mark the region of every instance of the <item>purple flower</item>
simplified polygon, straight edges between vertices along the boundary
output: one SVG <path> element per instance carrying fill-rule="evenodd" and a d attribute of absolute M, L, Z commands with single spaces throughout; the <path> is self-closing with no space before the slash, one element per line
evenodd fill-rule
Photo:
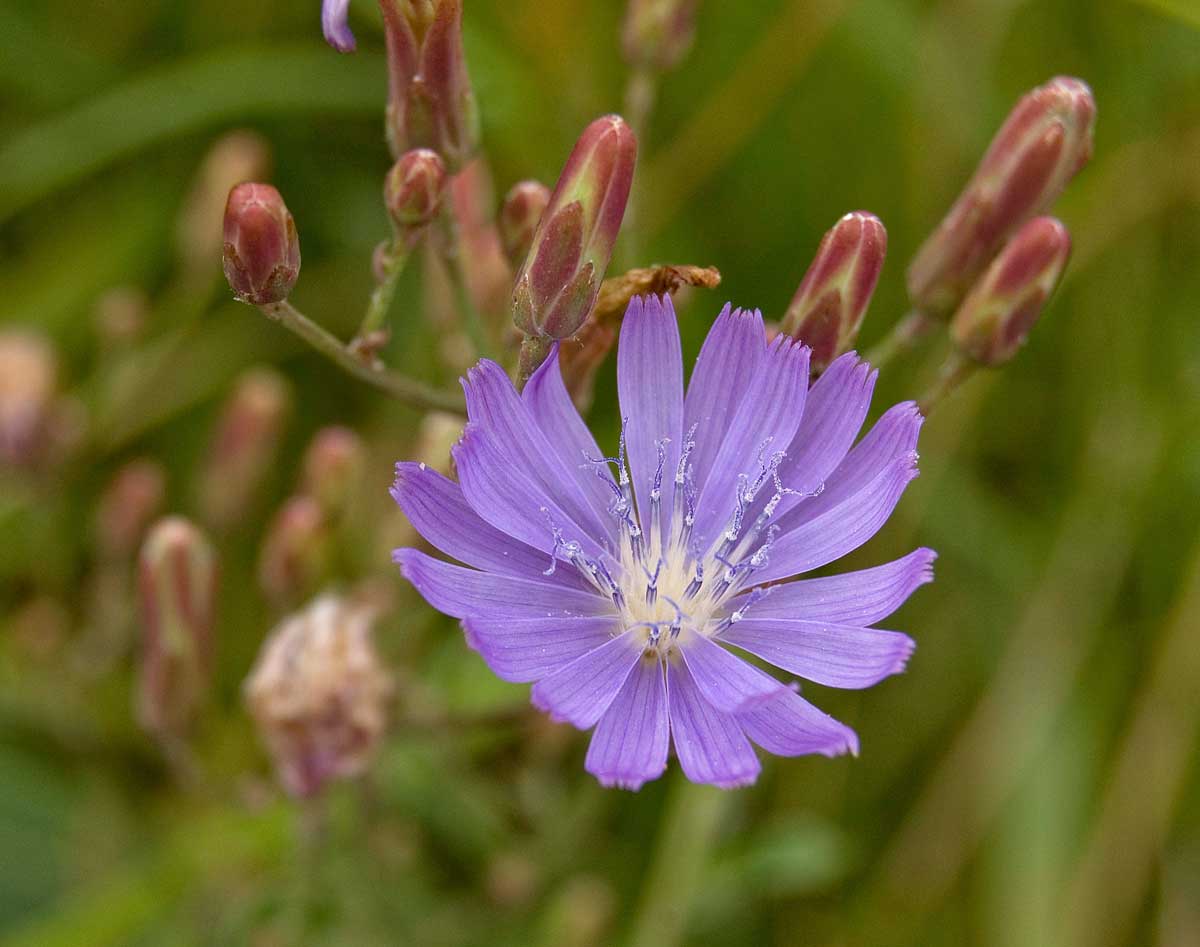
<path fill-rule="evenodd" d="M 784 684 L 736 656 L 731 647 L 753 654 L 790 673 L 827 686 L 863 689 L 902 669 L 915 644 L 904 634 L 870 628 L 897 609 L 915 588 L 931 580 L 932 550 L 922 549 L 872 570 L 779 583 L 829 563 L 862 545 L 884 524 L 916 470 L 916 441 L 922 417 L 911 401 L 890 408 L 859 443 L 853 444 L 868 409 L 876 374 L 851 352 L 837 359 L 809 390 L 809 350 L 784 335 L 767 345 L 761 313 L 724 309 L 707 336 L 685 395 L 679 334 L 670 298 L 633 299 L 621 327 L 617 382 L 623 421 L 618 457 L 604 457 L 567 395 L 555 350 L 519 395 L 499 366 L 483 360 L 465 380 L 469 422 L 453 452 L 461 482 L 453 483 L 422 464 L 399 463 L 393 495 L 425 540 L 467 566 L 449 564 L 410 548 L 395 551 L 402 573 L 434 607 L 461 620 L 469 643 L 506 681 L 533 682 L 532 702 L 560 720 L 594 731 L 585 767 L 605 785 L 635 789 L 665 772 L 670 741 L 690 780 L 729 788 L 753 783 L 761 767 L 751 742 L 776 755 L 857 753 L 857 735 Z"/>
<path fill-rule="evenodd" d="M 322 11 L 321 16 L 323 33 L 327 41 L 332 47 L 341 52 L 346 53 L 354 51 L 356 46 L 355 38 L 348 25 L 348 9 L 350 0 L 322 0 Z"/>

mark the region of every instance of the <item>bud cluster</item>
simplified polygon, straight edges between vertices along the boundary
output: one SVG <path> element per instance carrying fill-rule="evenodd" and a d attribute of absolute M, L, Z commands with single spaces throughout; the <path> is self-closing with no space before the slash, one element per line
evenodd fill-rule
<path fill-rule="evenodd" d="M 462 0 L 380 0 L 386 38 L 389 79 L 389 99 L 387 111 L 388 142 L 395 157 L 414 147 L 427 147 L 436 151 L 455 172 L 472 157 L 479 142 L 479 115 L 466 67 L 462 38 Z"/>
<path fill-rule="evenodd" d="M 1089 87 L 1077 78 L 1058 77 L 1024 96 L 994 138 L 973 177 L 940 225 L 919 249 L 908 271 L 908 293 L 915 309 L 927 316 L 949 319 L 979 275 L 1005 243 L 1027 220 L 1048 208 L 1092 155 L 1096 107 Z"/>

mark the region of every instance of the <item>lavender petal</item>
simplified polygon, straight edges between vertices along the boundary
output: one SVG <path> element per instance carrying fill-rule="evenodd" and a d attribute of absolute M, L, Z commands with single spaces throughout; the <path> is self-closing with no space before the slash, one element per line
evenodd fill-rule
<path fill-rule="evenodd" d="M 702 635 L 695 635 L 679 649 L 701 695 L 718 711 L 731 714 L 744 710 L 773 696 L 786 686 Z"/>
<path fill-rule="evenodd" d="M 682 662 L 672 662 L 668 664 L 668 699 L 672 737 L 680 764 L 687 778 L 693 782 L 713 784 L 721 788 L 732 788 L 753 784 L 762 766 L 736 717 L 717 710 L 703 697 L 690 672 Z"/>
<path fill-rule="evenodd" d="M 404 462 L 396 465 L 396 477 L 390 493 L 421 536 L 444 554 L 481 570 L 532 579 L 579 589 L 591 589 L 590 585 L 571 564 L 557 569 L 549 576 L 543 575 L 549 563 L 546 553 L 523 543 L 487 523 L 469 505 L 459 485 L 424 464 Z"/>
<path fill-rule="evenodd" d="M 616 539 L 615 519 L 608 513 L 609 496 L 591 491 L 596 478 L 581 471 L 578 463 L 566 463 L 536 421 L 527 403 L 522 400 L 505 371 L 498 364 L 484 359 L 469 371 L 464 383 L 469 420 L 488 434 L 506 468 L 520 472 L 541 488 L 541 492 L 590 535 L 599 539 Z"/>
<path fill-rule="evenodd" d="M 780 335 L 769 347 L 722 442 L 706 482 L 698 485 L 700 490 L 694 533 L 701 548 L 707 548 L 726 526 L 738 505 L 739 477 L 744 474 L 754 478 L 760 476 L 760 468 L 792 441 L 800 424 L 807 393 L 809 350 L 789 337 Z M 762 493 L 768 496 L 775 491 L 769 478 L 761 485 Z"/>
<path fill-rule="evenodd" d="M 804 573 L 838 559 L 867 542 L 887 521 L 909 482 L 917 476 L 916 457 L 915 453 L 898 458 L 872 481 L 855 494 L 818 516 L 800 523 L 789 530 L 786 526 L 771 549 L 767 564 L 753 574 L 756 583 L 764 583 Z"/>
<path fill-rule="evenodd" d="M 532 688 L 531 699 L 536 707 L 549 713 L 556 720 L 569 722 L 581 729 L 587 729 L 595 725 L 613 701 L 642 654 L 642 630 L 635 627 L 578 658 L 548 677 L 542 679 Z"/>
<path fill-rule="evenodd" d="M 401 548 L 394 551 L 392 560 L 400 566 L 402 574 L 433 607 L 455 618 L 482 616 L 497 618 L 561 618 L 602 617 L 615 615 L 613 602 L 595 593 L 566 589 L 559 585 L 479 571 L 439 561 L 415 549 Z"/>
<path fill-rule="evenodd" d="M 658 778 L 666 770 L 669 742 L 669 723 L 665 680 L 661 664 L 655 659 L 639 661 L 594 731 L 585 762 L 585 768 L 605 786 L 636 790 L 646 782 Z"/>
<path fill-rule="evenodd" d="M 824 713 L 792 691 L 788 689 L 771 700 L 738 715 L 737 720 L 751 740 L 770 753 L 781 756 L 819 754 L 831 757 L 849 753 L 857 756 L 859 749 L 858 737 L 852 729 Z"/>
<path fill-rule="evenodd" d="M 641 520 L 644 525 L 650 522 L 650 495 L 659 465 L 659 443 L 666 439 L 662 486 L 662 510 L 671 510 L 674 493 L 673 478 L 681 450 L 683 405 L 683 372 L 681 346 L 677 322 L 670 298 L 648 296 L 631 299 L 621 327 L 618 349 L 618 393 L 622 417 L 628 419 L 626 438 L 629 467 Z"/>
<path fill-rule="evenodd" d="M 928 548 L 919 548 L 901 559 L 873 568 L 826 577 L 795 580 L 772 587 L 769 595 L 756 599 L 748 616 L 755 619 L 776 618 L 831 622 L 865 627 L 882 620 L 898 609 L 918 587 L 933 580 L 932 564 L 937 554 Z M 742 608 L 750 601 L 748 592 L 729 603 L 731 612 Z"/>
<path fill-rule="evenodd" d="M 858 689 L 872 686 L 886 677 L 903 671 L 916 644 L 907 635 L 897 632 L 830 623 L 799 620 L 748 618 L 731 626 L 722 634 L 721 639 L 760 657 L 778 667 L 806 679 L 831 687 Z"/>
<path fill-rule="evenodd" d="M 321 17 L 324 36 L 329 44 L 338 51 L 345 53 L 354 51 L 356 46 L 355 39 L 348 25 L 348 9 L 350 0 L 323 0 Z"/>
<path fill-rule="evenodd" d="M 758 371 L 766 352 L 765 332 L 761 314 L 757 311 L 732 310 L 727 303 L 709 331 L 691 374 L 685 401 L 683 428 L 685 434 L 695 426 L 695 447 L 691 455 L 695 484 L 702 485 L 707 481 L 713 463 L 743 399 Z"/>
<path fill-rule="evenodd" d="M 620 624 L 615 617 L 579 618 L 517 618 L 506 616 L 474 615 L 463 619 L 463 626 L 469 646 L 479 652 L 493 672 L 503 680 L 520 683 L 536 681 L 555 672 L 576 659 L 606 643 Z"/>

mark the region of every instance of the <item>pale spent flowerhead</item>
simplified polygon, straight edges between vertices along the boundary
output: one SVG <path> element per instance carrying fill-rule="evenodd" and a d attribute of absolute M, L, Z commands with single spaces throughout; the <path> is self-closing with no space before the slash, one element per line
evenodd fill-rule
<path fill-rule="evenodd" d="M 263 740 L 274 761 L 281 784 L 292 796 L 305 797 L 317 794 L 332 780 L 351 778 L 363 772 L 371 763 L 386 728 L 393 683 L 371 641 L 375 614 L 373 607 L 333 595 L 323 595 L 285 620 L 267 637 L 244 687 L 244 696 Z"/>
<path fill-rule="evenodd" d="M 602 784 L 635 789 L 664 773 L 670 742 L 688 779 L 728 788 L 750 784 L 761 770 L 753 745 L 782 756 L 858 752 L 856 733 L 800 697 L 797 687 L 758 670 L 730 648 L 751 653 L 791 674 L 832 687 L 865 688 L 903 669 L 914 642 L 899 632 L 874 628 L 930 577 L 934 552 L 921 548 L 889 564 L 840 576 L 783 581 L 833 562 L 860 546 L 881 528 L 917 471 L 915 447 L 922 417 L 910 401 L 891 407 L 856 445 L 877 375 L 851 352 L 838 359 L 809 387 L 809 350 L 785 335 L 767 345 L 761 313 L 724 308 L 707 337 L 685 392 L 679 331 L 669 297 L 633 299 L 621 327 L 617 366 L 622 432 L 616 457 L 605 457 L 567 395 L 556 348 L 519 394 L 499 366 L 482 360 L 464 381 L 470 420 L 454 452 L 459 482 L 450 481 L 423 464 L 399 463 L 392 494 L 427 542 L 462 566 L 405 547 L 393 555 L 404 575 L 434 607 L 461 620 L 468 642 L 503 680 L 533 683 L 532 702 L 558 719 L 594 731 L 585 766 Z"/>

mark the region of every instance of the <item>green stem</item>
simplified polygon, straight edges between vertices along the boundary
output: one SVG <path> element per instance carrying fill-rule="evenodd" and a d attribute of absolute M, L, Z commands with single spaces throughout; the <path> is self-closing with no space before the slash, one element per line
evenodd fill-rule
<path fill-rule="evenodd" d="M 408 248 L 398 239 L 392 241 L 383 260 L 383 278 L 372 292 L 365 315 L 356 335 L 356 339 L 365 339 L 369 334 L 381 329 L 384 325 L 395 295 L 396 289 L 409 257 Z"/>
<path fill-rule="evenodd" d="M 444 200 L 440 220 L 442 230 L 441 239 L 438 244 L 455 297 L 456 307 L 466 332 L 479 356 L 491 358 L 495 357 L 489 334 L 481 315 L 471 298 L 463 265 L 458 224 L 454 216 L 451 200 Z"/>
<path fill-rule="evenodd" d="M 956 350 L 952 350 L 939 370 L 938 376 L 931 386 L 918 401 L 918 408 L 927 417 L 933 408 L 976 372 L 980 365 Z"/>
<path fill-rule="evenodd" d="M 916 310 L 912 310 L 896 323 L 889 334 L 866 354 L 866 359 L 874 368 L 882 368 L 894 358 L 908 351 L 937 326 L 936 320 Z"/>
<path fill-rule="evenodd" d="M 625 91 L 625 116 L 641 148 L 643 144 L 657 96 L 659 74 L 652 70 L 637 66 L 630 74 Z M 639 176 L 635 176 L 627 203 L 621 231 L 621 253 L 627 268 L 637 264 L 641 248 L 638 242 L 642 193 Z"/>
<path fill-rule="evenodd" d="M 349 350 L 334 336 L 301 313 L 287 301 L 259 306 L 263 313 L 295 334 L 317 351 L 324 355 L 348 373 L 362 381 L 375 387 L 396 399 L 417 408 L 463 414 L 465 410 L 462 396 L 441 391 L 417 380 L 366 362 Z"/>
<path fill-rule="evenodd" d="M 708 786 L 697 785 L 677 777 L 667 801 L 656 845 L 656 854 L 641 889 L 643 893 L 628 943 L 632 947 L 670 947 L 683 941 L 691 908 L 699 894 L 721 818 L 732 798 L 728 793 Z"/>

